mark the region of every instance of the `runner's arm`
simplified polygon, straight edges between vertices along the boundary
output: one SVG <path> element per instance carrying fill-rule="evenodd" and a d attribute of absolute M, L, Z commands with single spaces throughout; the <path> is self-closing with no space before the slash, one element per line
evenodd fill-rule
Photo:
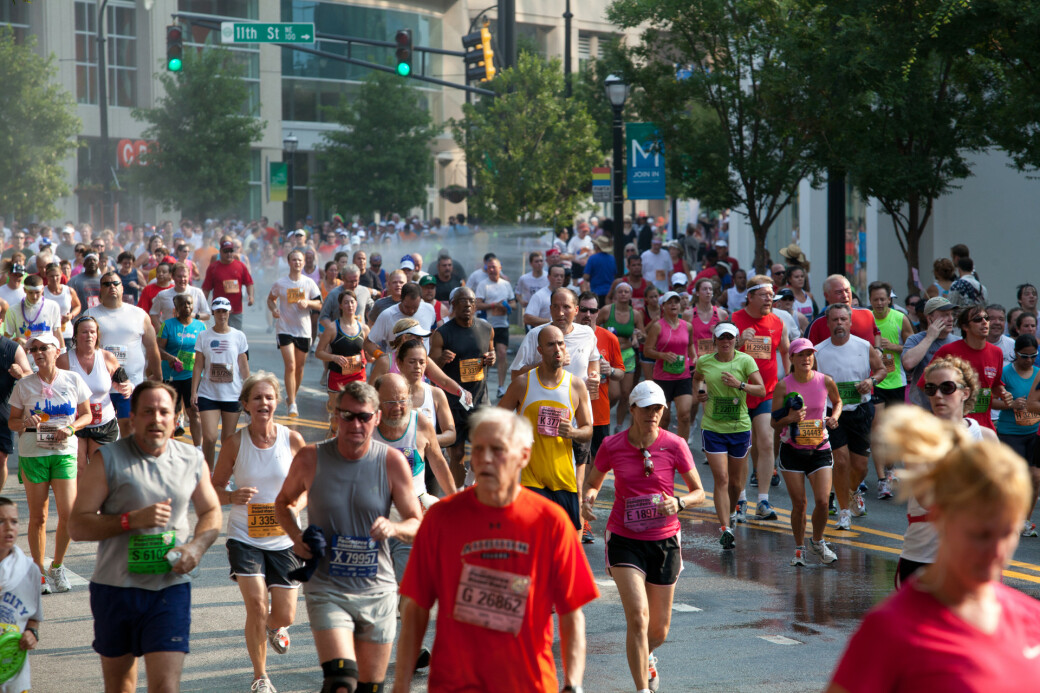
<path fill-rule="evenodd" d="M 101 541 L 124 533 L 120 515 L 105 515 L 100 513 L 101 507 L 109 493 L 103 458 L 100 451 L 95 451 L 90 457 L 91 463 L 85 465 L 78 471 L 77 484 L 77 492 L 69 523 L 69 535 L 75 541 Z M 133 527 L 134 512 L 129 512 L 128 519 Z"/>
<path fill-rule="evenodd" d="M 274 515 L 280 526 L 294 542 L 294 551 L 302 558 L 312 557 L 308 548 L 305 554 L 299 551 L 298 547 L 305 547 L 302 541 L 302 531 L 297 523 L 293 509 L 299 507 L 298 502 L 308 491 L 313 481 L 316 468 L 316 446 L 310 445 L 304 447 L 295 455 L 285 480 L 275 500 Z"/>
<path fill-rule="evenodd" d="M 156 339 L 156 331 L 151 322 L 147 317 L 144 321 L 144 332 L 142 340 L 145 351 L 148 367 L 151 372 L 151 377 L 156 380 L 162 381 L 162 375 L 161 362 L 159 354 L 159 350 Z"/>
<path fill-rule="evenodd" d="M 410 684 L 415 671 L 414 663 L 419 655 L 424 635 L 428 627 L 430 615 L 430 610 L 422 608 L 411 597 L 403 596 L 400 603 L 401 621 L 401 629 L 397 644 L 397 651 L 395 671 L 394 676 L 393 693 L 408 693 L 411 688 Z"/>
<path fill-rule="evenodd" d="M 559 614 L 559 619 L 561 646 L 561 659 L 564 669 L 563 686 L 580 687 L 584 676 L 586 649 L 585 620 L 582 608 L 580 607 L 566 614 Z"/>
<path fill-rule="evenodd" d="M 446 496 L 457 492 L 453 476 L 449 468 L 447 460 L 444 458 L 434 424 L 421 414 L 417 419 L 420 425 L 420 433 L 423 437 L 425 444 L 425 460 L 430 466 L 438 483 Z"/>
<path fill-rule="evenodd" d="M 371 530 L 371 538 L 378 540 L 392 537 L 410 545 L 413 542 L 421 520 L 421 509 L 418 499 L 415 495 L 410 469 L 403 455 L 392 447 L 386 450 L 386 465 L 387 477 L 394 506 L 395 506 L 403 520 L 395 523 L 384 517 L 378 517 L 373 523 Z"/>
<path fill-rule="evenodd" d="M 528 378 L 529 378 L 528 371 L 513 371 L 513 374 L 504 396 L 499 401 L 497 406 L 511 411 L 517 411 L 522 401 L 522 393 L 526 391 Z"/>
<path fill-rule="evenodd" d="M 601 471 L 592 463 L 586 472 L 586 476 L 581 490 L 582 498 L 582 512 L 585 513 L 586 509 L 591 512 L 599 492 L 606 477 L 606 473 Z"/>
<path fill-rule="evenodd" d="M 338 356 L 331 353 L 328 349 L 336 332 L 334 325 L 330 323 L 320 336 L 314 353 L 317 359 L 327 362 L 335 362 L 341 367 L 344 365 L 345 357 Z"/>
<path fill-rule="evenodd" d="M 431 389 L 435 403 L 435 413 L 437 421 L 441 431 L 437 436 L 437 442 L 440 447 L 445 448 L 451 447 L 455 444 L 457 437 L 457 433 L 453 416 L 450 409 L 446 395 L 442 390 L 435 388 Z"/>
<path fill-rule="evenodd" d="M 206 366 L 206 360 L 205 356 L 202 352 L 196 351 L 192 374 L 191 391 L 192 406 L 197 407 L 198 391 L 201 378 Z"/>
<path fill-rule="evenodd" d="M 573 401 L 578 401 L 578 406 L 575 412 L 576 427 L 571 428 L 568 437 L 581 443 L 585 443 L 591 440 L 593 429 L 590 398 L 585 383 L 577 378 L 571 378 Z"/>
<path fill-rule="evenodd" d="M 1040 413 L 1040 390 L 1037 389 L 1040 384 L 1040 372 L 1039 370 L 1030 387 L 1030 391 L 1028 396 L 1026 409 L 1031 413 Z"/>
<path fill-rule="evenodd" d="M 766 393 L 766 389 L 760 371 L 757 370 L 747 375 L 747 381 L 745 381 L 745 391 L 750 395 L 756 397 L 765 397 Z"/>
<path fill-rule="evenodd" d="M 781 379 L 774 388 L 771 411 L 776 412 L 782 409 L 787 394 L 785 382 Z M 775 431 L 779 431 L 792 423 L 799 420 L 799 414 L 795 411 L 791 411 L 788 415 L 780 419 L 770 416 L 770 422 L 772 427 Z"/>
<path fill-rule="evenodd" d="M 783 324 L 780 344 L 778 348 L 780 353 L 782 365 L 784 372 L 790 372 L 791 368 L 789 351 L 790 339 L 786 324 Z"/>
<path fill-rule="evenodd" d="M 687 488 L 687 494 L 677 497 L 682 499 L 687 507 L 701 504 L 707 498 L 698 472 L 695 466 L 691 466 L 690 471 L 680 474 Z"/>
<path fill-rule="evenodd" d="M 243 381 L 250 376 L 249 361 L 246 353 L 244 352 L 238 355 L 238 364 L 241 377 Z"/>
<path fill-rule="evenodd" d="M 227 505 L 233 503 L 232 492 L 227 490 L 227 485 L 232 475 L 239 448 L 242 434 L 248 435 L 248 426 L 222 440 L 221 447 L 212 477 L 212 483 L 221 505 Z M 239 498 L 246 494 L 239 494 Z"/>
<path fill-rule="evenodd" d="M 656 349 L 657 342 L 660 331 L 660 323 L 654 322 L 647 330 L 643 351 L 644 355 L 650 359 L 659 360 L 668 360 L 667 356 L 676 356 L 671 354 L 667 354 Z"/>
<path fill-rule="evenodd" d="M 222 518 L 222 510 L 211 480 L 208 467 L 204 466 L 199 481 L 191 496 L 192 504 L 198 517 L 192 540 L 179 547 L 182 553 L 181 559 L 172 566 L 172 573 L 187 574 L 198 565 L 202 557 L 219 535 Z"/>

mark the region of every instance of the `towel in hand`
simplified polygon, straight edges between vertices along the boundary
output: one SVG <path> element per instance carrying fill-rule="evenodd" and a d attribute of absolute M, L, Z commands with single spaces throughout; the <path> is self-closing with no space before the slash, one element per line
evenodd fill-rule
<path fill-rule="evenodd" d="M 325 551 L 327 544 L 323 531 L 318 525 L 310 524 L 303 534 L 302 539 L 311 551 L 312 557 L 305 560 L 303 566 L 292 571 L 287 575 L 291 579 L 306 582 L 311 578 L 317 568 L 319 562 Z"/>

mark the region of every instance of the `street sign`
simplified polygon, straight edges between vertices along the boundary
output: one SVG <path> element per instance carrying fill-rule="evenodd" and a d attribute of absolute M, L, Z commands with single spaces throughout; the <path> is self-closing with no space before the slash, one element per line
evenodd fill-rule
<path fill-rule="evenodd" d="M 221 22 L 221 42 L 227 44 L 274 43 L 291 43 L 295 44 L 315 42 L 315 25 L 311 23 L 264 23 L 242 22 Z"/>
<path fill-rule="evenodd" d="M 652 123 L 628 123 L 625 127 L 626 149 L 626 172 L 627 198 L 633 200 L 665 199 L 665 172 L 664 145 L 657 126 Z"/>
<path fill-rule="evenodd" d="M 603 202 L 608 203 L 612 201 L 611 169 L 608 167 L 596 167 L 592 169 L 592 194 L 594 202 Z"/>
<path fill-rule="evenodd" d="M 269 162 L 269 202 L 286 202 L 288 199 L 288 164 L 285 162 Z"/>

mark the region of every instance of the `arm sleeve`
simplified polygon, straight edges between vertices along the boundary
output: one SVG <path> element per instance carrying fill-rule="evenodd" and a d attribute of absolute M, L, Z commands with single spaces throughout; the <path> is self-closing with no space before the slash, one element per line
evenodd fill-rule
<path fill-rule="evenodd" d="M 250 286 L 254 284 L 254 281 L 248 268 L 243 262 L 242 267 L 242 284 L 246 286 Z"/>
<path fill-rule="evenodd" d="M 341 293 L 334 290 L 329 292 L 329 294 L 323 303 L 319 316 L 319 320 L 333 320 L 332 315 Z"/>
<path fill-rule="evenodd" d="M 316 283 L 311 279 L 309 283 L 310 294 L 308 297 L 309 300 L 320 299 L 321 297 L 321 293 L 319 288 Z"/>
<path fill-rule="evenodd" d="M 199 303 L 196 307 L 196 313 L 202 313 L 211 314 L 212 312 L 209 304 L 204 293 L 199 290 L 197 298 Z"/>
<path fill-rule="evenodd" d="M 162 301 L 157 294 L 152 300 L 148 314 L 158 316 L 160 313 L 160 304 Z"/>
<path fill-rule="evenodd" d="M 213 266 L 211 263 L 207 268 L 203 282 L 201 288 L 202 292 L 205 294 L 209 292 L 213 289 Z"/>
<path fill-rule="evenodd" d="M 689 446 L 679 441 L 677 457 L 674 462 L 676 471 L 680 473 L 685 473 L 690 471 L 694 466 L 694 461 Z"/>
<path fill-rule="evenodd" d="M 24 388 L 21 384 L 24 381 L 20 380 L 15 383 L 15 384 L 9 399 L 9 405 L 13 407 L 18 407 L 24 410 L 24 401 L 22 392 Z"/>
<path fill-rule="evenodd" d="M 388 327 L 387 312 L 383 311 L 376 320 L 369 334 L 369 340 L 381 348 L 385 344 L 389 343 L 389 334 L 390 330 Z"/>
<path fill-rule="evenodd" d="M 533 363 L 532 356 L 534 349 L 532 345 L 536 343 L 537 336 L 533 340 L 530 338 L 538 333 L 532 331 L 525 336 L 510 367 L 510 370 L 520 370 Z"/>
<path fill-rule="evenodd" d="M 615 338 L 610 341 L 610 347 L 608 350 L 608 360 L 612 368 L 624 370 L 624 363 L 618 340 Z"/>
<path fill-rule="evenodd" d="M 555 575 L 567 576 L 567 579 L 554 580 L 553 603 L 558 614 L 569 613 L 598 598 L 599 592 L 594 582 L 593 575 L 577 534 L 573 530 L 569 519 L 564 516 L 562 510 L 558 515 L 558 526 L 553 534 L 557 543 L 556 556 L 550 559 L 552 563 L 551 573 Z"/>

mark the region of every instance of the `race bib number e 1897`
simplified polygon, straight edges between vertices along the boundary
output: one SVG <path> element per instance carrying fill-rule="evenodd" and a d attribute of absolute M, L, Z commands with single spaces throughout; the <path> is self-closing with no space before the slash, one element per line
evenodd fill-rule
<path fill-rule="evenodd" d="M 251 503 L 247 505 L 248 528 L 248 536 L 252 538 L 263 538 L 286 535 L 284 531 L 275 519 L 273 503 Z"/>
<path fill-rule="evenodd" d="M 657 506 L 661 499 L 661 494 L 650 494 L 646 495 L 627 498 L 625 502 L 624 519 L 624 526 L 633 531 L 640 532 L 668 525 L 672 521 L 671 517 L 661 514 Z"/>
<path fill-rule="evenodd" d="M 340 535 L 334 535 L 333 540 L 330 546 L 329 572 L 331 576 L 338 577 L 361 578 L 375 578 L 378 570 L 378 542 L 369 537 L 355 537 Z"/>
<path fill-rule="evenodd" d="M 522 629 L 531 580 L 528 576 L 468 564 L 464 564 L 457 591 L 453 613 L 453 618 L 457 621 L 515 635 Z"/>

